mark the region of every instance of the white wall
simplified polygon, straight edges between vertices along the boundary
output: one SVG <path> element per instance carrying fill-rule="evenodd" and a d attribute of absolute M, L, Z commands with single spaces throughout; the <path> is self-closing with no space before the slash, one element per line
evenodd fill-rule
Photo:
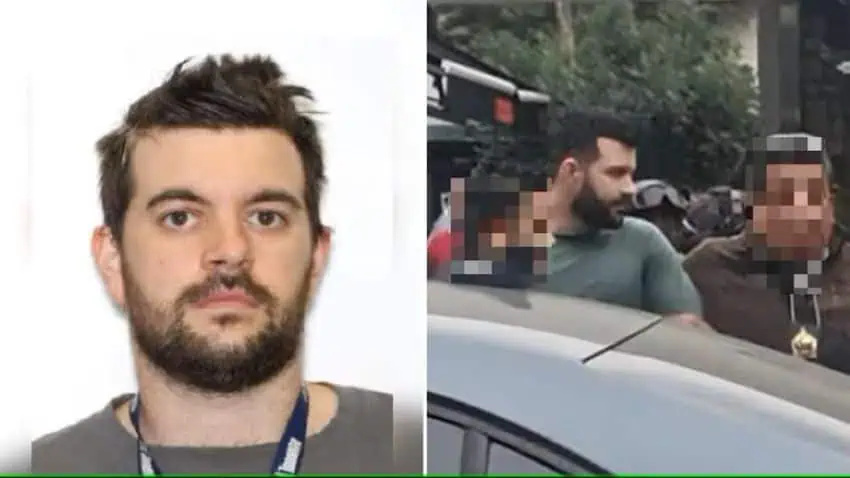
<path fill-rule="evenodd" d="M 34 354 L 34 343 L 26 341 L 31 335 L 27 333 L 32 314 L 22 313 L 30 308 L 21 291 L 21 284 L 26 283 L 27 215 L 26 190 L 28 169 L 27 156 L 27 86 L 25 70 L 15 69 L 0 77 L 0 193 L 0 250 L 3 256 L 3 272 L 0 276 L 0 316 L 3 320 L 3 330 L 0 334 L 0 371 L 3 392 L 0 396 L 0 472 L 21 471 L 16 466 L 29 461 L 29 444 L 26 430 L 29 406 L 28 383 L 30 378 L 27 365 Z M 23 56 L 13 56 L 4 60 L 17 64 Z M 2 11 L 0 12 L 0 33 L 3 29 Z"/>
<path fill-rule="evenodd" d="M 105 406 L 109 398 L 134 389 L 125 319 L 110 308 L 89 256 L 90 233 L 101 219 L 97 196 L 97 161 L 93 148 L 97 137 L 116 125 L 128 103 L 161 81 L 173 65 L 189 55 L 226 52 L 272 54 L 295 80 L 313 88 L 324 117 L 329 185 L 323 212 L 325 221 L 335 229 L 335 247 L 329 272 L 309 323 L 307 350 L 307 377 L 393 392 L 408 416 L 421 416 L 424 403 L 425 319 L 423 271 L 408 254 L 420 250 L 424 207 L 424 101 L 421 114 L 411 115 L 411 98 L 422 99 L 425 87 L 418 71 L 400 71 L 410 66 L 400 35 L 421 35 L 424 43 L 424 15 L 421 29 L 400 30 L 389 1 L 338 2 L 238 2 L 222 9 L 197 2 L 175 2 L 166 9 L 156 2 L 146 2 L 130 12 L 109 12 L 112 21 L 86 21 L 86 2 L 58 3 L 43 29 L 58 41 L 40 44 L 40 62 L 33 65 L 32 98 L 29 113 L 32 120 L 31 267 L 34 293 L 22 319 L 38 323 L 34 343 L 18 345 L 36 356 L 29 432 L 35 437 L 77 421 Z M 402 166 L 395 161 L 406 161 L 404 168 L 422 171 L 420 180 L 407 175 L 401 187 L 396 182 Z M 400 190 L 423 198 L 393 203 Z M 71 14 L 75 19 L 72 25 L 61 22 Z"/>

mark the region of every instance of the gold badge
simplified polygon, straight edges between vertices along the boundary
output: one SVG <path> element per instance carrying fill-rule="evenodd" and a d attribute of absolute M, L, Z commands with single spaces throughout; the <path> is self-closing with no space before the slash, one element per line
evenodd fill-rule
<path fill-rule="evenodd" d="M 809 333 L 806 327 L 801 327 L 797 334 L 792 338 L 791 345 L 793 355 L 809 360 L 815 360 L 817 357 L 817 348 L 818 342 L 816 337 Z"/>

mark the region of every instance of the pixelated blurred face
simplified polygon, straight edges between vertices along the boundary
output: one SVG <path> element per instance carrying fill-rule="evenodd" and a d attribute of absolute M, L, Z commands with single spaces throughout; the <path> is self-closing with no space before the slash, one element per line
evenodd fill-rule
<path fill-rule="evenodd" d="M 504 217 L 493 219 L 488 228 L 490 235 L 490 245 L 496 248 L 546 246 L 548 242 L 547 219 L 547 194 L 545 185 L 540 185 L 539 191 L 519 181 L 506 179 L 501 181 L 502 194 L 508 194 L 512 196 L 506 201 L 510 204 L 506 209 Z"/>
<path fill-rule="evenodd" d="M 491 219 L 481 226 L 479 233 L 479 244 L 478 246 L 481 259 L 496 261 L 501 261 L 505 259 L 505 252 L 506 248 L 512 245 L 511 242 L 515 237 L 514 229 L 516 228 L 515 219 L 511 217 L 504 217 Z"/>
<path fill-rule="evenodd" d="M 823 166 L 815 164 L 768 164 L 764 172 L 764 183 L 760 190 L 752 192 L 752 212 L 751 231 L 764 238 L 765 244 L 772 248 L 791 249 L 805 249 L 819 252 L 828 242 L 833 224 L 832 207 L 828 185 L 824 177 Z"/>
<path fill-rule="evenodd" d="M 544 247 L 548 245 L 549 239 L 548 222 L 547 195 L 544 189 L 540 191 L 523 191 L 519 197 L 519 202 L 516 231 L 517 238 L 515 242 L 520 245 L 525 246 L 531 246 Z"/>
<path fill-rule="evenodd" d="M 622 223 L 622 213 L 630 204 L 635 191 L 633 176 L 636 169 L 636 150 L 616 140 L 600 137 L 597 141 L 599 153 L 598 159 L 589 164 L 586 169 L 581 187 L 573 203 L 573 210 L 581 220 L 590 226 L 601 228 L 618 228 Z"/>
<path fill-rule="evenodd" d="M 159 369 L 193 387 L 218 392 L 235 392 L 268 380 L 293 359 L 300 343 L 306 307 L 324 268 L 328 237 L 320 237 L 314 243 L 305 203 L 305 176 L 299 152 L 286 134 L 266 129 L 214 130 L 185 128 L 150 132 L 136 142 L 131 163 L 134 190 L 125 219 L 120 278 L 112 277 L 110 289 L 116 301 L 126 307 L 137 346 Z"/>
<path fill-rule="evenodd" d="M 502 199 L 508 203 L 502 216 L 489 219 L 479 235 L 479 258 L 502 264 L 515 272 L 519 270 L 526 271 L 519 274 L 542 274 L 545 270 L 545 255 L 550 239 L 547 229 L 547 210 L 545 206 L 546 191 L 524 190 L 510 192 L 503 189 L 499 194 L 511 195 Z M 515 187 L 508 188 L 514 190 L 520 187 L 518 181 Z"/>
<path fill-rule="evenodd" d="M 465 216 L 465 178 L 451 178 L 448 200 L 452 225 L 452 229 L 460 231 Z"/>

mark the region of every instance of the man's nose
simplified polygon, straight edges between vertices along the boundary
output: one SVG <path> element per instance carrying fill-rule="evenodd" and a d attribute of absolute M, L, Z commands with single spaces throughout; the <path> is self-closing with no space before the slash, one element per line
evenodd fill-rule
<path fill-rule="evenodd" d="M 621 187 L 621 195 L 632 198 L 637 192 L 636 184 L 630 176 L 623 180 Z"/>
<path fill-rule="evenodd" d="M 251 245 L 250 238 L 244 224 L 239 221 L 221 221 L 210 230 L 210 235 L 205 255 L 204 262 L 207 267 L 216 268 L 224 267 L 241 268 L 249 261 Z"/>
<path fill-rule="evenodd" d="M 812 204 L 810 192 L 806 190 L 798 190 L 793 192 L 793 201 L 792 205 L 799 207 L 806 207 L 816 205 Z"/>

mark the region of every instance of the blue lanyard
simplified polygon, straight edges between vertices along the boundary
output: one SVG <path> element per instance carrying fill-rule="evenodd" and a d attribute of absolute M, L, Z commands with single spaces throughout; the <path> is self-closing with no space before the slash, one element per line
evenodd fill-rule
<path fill-rule="evenodd" d="M 303 460 L 307 427 L 308 405 L 306 390 L 301 389 L 294 407 L 275 452 L 270 471 L 272 476 L 288 476 L 298 474 Z M 140 399 L 137 393 L 131 401 L 129 410 L 130 420 L 137 435 L 138 463 L 139 474 L 145 476 L 162 476 L 161 470 L 154 460 L 147 445 L 142 438 L 139 424 L 140 404 Z"/>

